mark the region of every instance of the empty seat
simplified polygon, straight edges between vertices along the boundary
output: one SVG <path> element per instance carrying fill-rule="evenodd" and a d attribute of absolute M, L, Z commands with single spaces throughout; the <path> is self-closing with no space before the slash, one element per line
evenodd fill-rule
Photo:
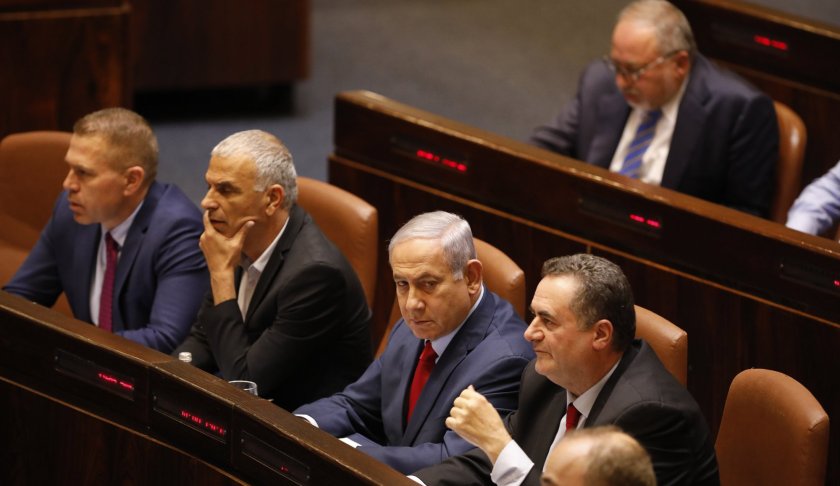
<path fill-rule="evenodd" d="M 307 211 L 326 236 L 337 246 L 347 259 L 357 274 L 364 290 L 368 305 L 372 308 L 376 285 L 377 260 L 379 247 L 378 234 L 378 212 L 374 207 L 362 199 L 340 188 L 324 182 L 304 177 L 298 177 L 298 204 Z"/>
<path fill-rule="evenodd" d="M 721 483 L 726 486 L 755 485 L 771 486 L 776 485 L 819 486 L 825 484 L 829 433 L 829 419 L 824 409 L 809 391 L 793 378 L 779 372 L 762 369 L 749 369 L 738 374 L 733 380 L 727 395 L 716 443 Z"/>

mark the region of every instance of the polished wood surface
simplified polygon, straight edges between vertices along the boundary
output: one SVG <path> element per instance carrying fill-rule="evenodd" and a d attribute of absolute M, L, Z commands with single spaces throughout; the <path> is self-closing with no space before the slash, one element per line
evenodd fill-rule
<path fill-rule="evenodd" d="M 69 130 L 77 118 L 102 107 L 127 105 L 130 101 L 128 34 L 129 5 L 127 1 L 116 0 L 78 1 L 67 7 L 67 2 L 29 1 L 0 1 L 0 107 L 0 137 L 17 132 L 35 130 Z"/>
<path fill-rule="evenodd" d="M 801 183 L 802 187 L 825 173 L 840 159 L 840 137 L 835 136 L 840 121 L 840 71 L 836 67 L 836 53 L 840 51 L 840 30 L 833 25 L 737 0 L 673 0 L 675 4 L 685 13 L 692 26 L 699 50 L 747 79 L 774 99 L 791 107 L 804 120 L 808 133 L 808 139 Z"/>
<path fill-rule="evenodd" d="M 265 400 L 239 391 L 220 379 L 170 357 L 0 291 L 0 408 L 0 484 L 60 484 L 69 477 L 78 484 L 287 484 L 408 485 L 415 484 L 396 471 L 354 449 Z"/>
<path fill-rule="evenodd" d="M 752 367 L 773 369 L 793 376 L 812 392 L 831 415 L 840 416 L 837 371 L 840 364 L 840 243 L 795 232 L 780 225 L 623 176 L 427 113 L 365 91 L 340 94 L 336 101 L 335 149 L 329 163 L 330 182 L 357 194 L 379 209 L 381 235 L 386 239 L 411 217 L 422 212 L 441 209 L 460 213 L 470 222 L 475 235 L 504 251 L 525 271 L 529 299 L 536 287 L 542 262 L 549 257 L 578 252 L 601 254 L 622 266 L 633 286 L 637 302 L 686 330 L 689 337 L 688 387 L 700 405 L 713 431 L 717 429 L 730 380 L 741 370 Z M 393 297 L 386 252 L 382 250 L 375 309 L 375 330 L 383 330 Z M 437 156 L 466 165 L 466 171 L 457 171 L 433 159 Z M 832 432 L 831 457 L 839 457 L 840 428 Z M 829 481 L 840 480 L 840 465 L 830 465 Z M 631 221 L 629 215 L 644 217 L 644 225 Z M 649 227 L 648 221 L 657 222 L 659 230 Z"/>

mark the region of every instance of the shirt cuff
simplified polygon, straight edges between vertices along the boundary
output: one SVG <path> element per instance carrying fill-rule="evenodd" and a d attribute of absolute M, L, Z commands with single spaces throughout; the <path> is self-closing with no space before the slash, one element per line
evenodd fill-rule
<path fill-rule="evenodd" d="M 810 234 L 815 235 L 819 232 L 819 226 L 810 215 L 804 214 L 791 214 L 785 225 L 792 229 L 798 230 L 798 231 Z"/>
<path fill-rule="evenodd" d="M 349 445 L 354 448 L 357 448 L 361 446 L 361 444 L 353 440 L 348 437 L 338 439 L 342 442 Z"/>
<path fill-rule="evenodd" d="M 498 486 L 518 486 L 522 483 L 534 464 L 515 441 L 511 440 L 503 449 L 499 455 L 495 463 L 491 472 L 491 480 Z"/>
<path fill-rule="evenodd" d="M 410 475 L 406 477 L 409 479 L 410 479 L 415 482 L 424 486 L 426 486 L 426 484 L 419 478 L 415 476 L 411 475 Z"/>
<path fill-rule="evenodd" d="M 319 427 L 315 419 L 312 417 L 308 415 L 304 414 L 295 414 L 295 416 L 299 417 L 310 423 L 312 425 L 316 427 Z"/>

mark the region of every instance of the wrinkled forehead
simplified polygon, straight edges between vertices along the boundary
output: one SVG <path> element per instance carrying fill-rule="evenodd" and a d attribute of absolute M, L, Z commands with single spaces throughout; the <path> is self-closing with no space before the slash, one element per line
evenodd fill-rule
<path fill-rule="evenodd" d="M 616 61 L 631 63 L 637 63 L 648 62 L 661 54 L 657 37 L 655 27 L 648 22 L 632 19 L 627 19 L 619 22 L 614 29 L 611 44 L 611 51 L 610 56 Z"/>

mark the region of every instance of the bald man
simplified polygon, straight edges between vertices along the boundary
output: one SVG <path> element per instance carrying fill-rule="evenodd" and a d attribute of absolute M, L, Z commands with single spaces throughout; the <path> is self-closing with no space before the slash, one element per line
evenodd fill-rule
<path fill-rule="evenodd" d="M 643 447 L 633 438 L 614 426 L 601 426 L 592 428 L 572 431 L 561 440 L 549 456 L 541 480 L 541 486 L 656 486 L 656 479 L 650 457 Z"/>

